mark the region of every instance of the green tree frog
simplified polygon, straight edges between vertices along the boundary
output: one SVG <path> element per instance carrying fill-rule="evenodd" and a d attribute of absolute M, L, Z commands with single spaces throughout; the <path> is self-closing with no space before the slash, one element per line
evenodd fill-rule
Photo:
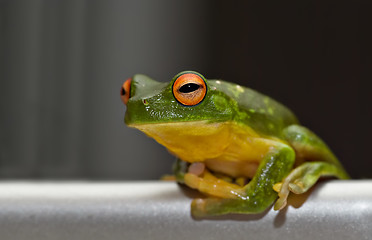
<path fill-rule="evenodd" d="M 323 176 L 329 176 L 345 179 L 350 178 L 336 157 L 322 140 L 308 129 L 300 125 L 295 115 L 286 107 L 274 100 L 254 90 L 222 80 L 207 80 L 199 73 L 192 71 L 185 71 L 178 74 L 168 83 L 155 81 L 144 75 L 138 74 L 125 81 L 121 89 L 121 97 L 126 106 L 125 123 L 129 126 L 140 130 L 164 146 L 177 157 L 174 167 L 174 174 L 177 181 L 208 196 L 193 200 L 191 206 L 192 215 L 199 217 L 232 213 L 259 213 L 270 207 L 274 202 L 274 209 L 279 210 L 286 206 L 289 193 L 301 194 L 307 191 Z"/>

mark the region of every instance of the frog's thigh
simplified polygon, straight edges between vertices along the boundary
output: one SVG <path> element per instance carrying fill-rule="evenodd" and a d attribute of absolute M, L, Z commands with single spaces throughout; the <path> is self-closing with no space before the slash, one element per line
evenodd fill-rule
<path fill-rule="evenodd" d="M 294 193 L 299 194 L 306 192 L 310 187 L 312 187 L 321 176 L 334 176 L 339 178 L 343 178 L 344 174 L 342 170 L 333 164 L 326 162 L 306 162 L 291 171 L 289 175 L 283 179 L 283 181 L 274 185 L 274 190 L 278 192 L 279 199 L 277 201 L 274 206 L 274 210 L 279 210 L 283 208 L 286 204 L 288 195 L 290 191 Z"/>
<path fill-rule="evenodd" d="M 292 145 L 295 150 L 298 157 L 303 158 L 314 161 L 323 161 L 332 163 L 341 168 L 342 167 L 338 160 L 321 138 L 320 138 L 314 133 L 305 127 L 297 125 L 291 125 L 283 130 L 284 138 Z"/>
<path fill-rule="evenodd" d="M 321 176 L 332 176 L 344 179 L 350 178 L 348 175 L 326 144 L 315 134 L 305 127 L 297 125 L 292 125 L 283 130 L 285 139 L 293 146 L 298 157 L 314 161 L 305 163 L 296 168 L 281 182 L 274 185 L 274 190 L 278 192 L 279 198 L 274 207 L 275 210 L 281 210 L 286 204 L 286 200 L 290 191 L 298 194 L 306 192 Z"/>
<path fill-rule="evenodd" d="M 277 197 L 277 193 L 273 189 L 273 185 L 281 180 L 286 176 L 287 176 L 292 168 L 295 158 L 294 151 L 289 147 L 283 144 L 278 144 L 277 148 L 270 151 L 261 162 L 253 179 L 247 185 L 243 187 L 244 192 L 244 196 L 237 198 L 226 198 L 228 199 L 217 198 L 197 199 L 192 202 L 192 212 L 193 216 L 201 216 L 218 215 L 230 213 L 260 213 L 269 207 Z"/>

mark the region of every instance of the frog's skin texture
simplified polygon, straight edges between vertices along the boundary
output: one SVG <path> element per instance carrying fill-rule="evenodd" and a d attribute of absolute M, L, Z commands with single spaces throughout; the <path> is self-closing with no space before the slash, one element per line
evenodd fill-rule
<path fill-rule="evenodd" d="M 300 125 L 296 117 L 289 109 L 272 99 L 251 89 L 221 80 L 207 80 L 199 73 L 187 71 L 177 74 L 169 83 L 157 82 L 144 75 L 135 75 L 123 84 L 122 97 L 127 106 L 124 122 L 130 127 L 137 128 L 163 145 L 178 158 L 173 168 L 176 180 L 205 194 L 206 198 L 194 199 L 191 206 L 192 216 L 199 217 L 232 213 L 259 213 L 265 210 L 275 202 L 274 209 L 279 210 L 286 206 L 287 197 L 290 192 L 297 194 L 305 193 L 321 176 L 329 176 L 345 179 L 350 178 L 335 156 L 321 139 L 308 129 Z M 185 84 L 191 85 L 180 89 Z"/>

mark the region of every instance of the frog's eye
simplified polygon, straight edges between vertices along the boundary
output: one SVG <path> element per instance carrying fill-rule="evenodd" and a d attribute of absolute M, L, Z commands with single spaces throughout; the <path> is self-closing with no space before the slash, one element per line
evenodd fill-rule
<path fill-rule="evenodd" d="M 131 78 L 127 79 L 123 84 L 121 90 L 121 100 L 122 100 L 124 104 L 128 104 L 127 103 L 130 97 L 130 90 L 131 82 Z"/>
<path fill-rule="evenodd" d="M 207 90 L 206 84 L 203 78 L 199 75 L 195 73 L 185 73 L 179 76 L 178 76 L 173 85 L 173 94 L 179 103 L 188 106 L 192 106 L 196 105 L 201 102 L 204 98 L 206 94 Z"/>

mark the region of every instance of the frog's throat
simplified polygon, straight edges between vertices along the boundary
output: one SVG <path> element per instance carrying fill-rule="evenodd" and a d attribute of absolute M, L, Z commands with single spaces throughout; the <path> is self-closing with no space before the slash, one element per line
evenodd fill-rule
<path fill-rule="evenodd" d="M 172 153 L 181 159 L 188 162 L 201 162 L 210 159 L 217 159 L 225 161 L 259 161 L 271 145 L 261 139 L 265 139 L 248 126 L 231 122 L 189 121 L 191 122 L 162 123 L 148 124 L 134 124 L 128 125 L 140 130 L 164 146 Z M 261 141 L 255 141 L 260 138 Z"/>

